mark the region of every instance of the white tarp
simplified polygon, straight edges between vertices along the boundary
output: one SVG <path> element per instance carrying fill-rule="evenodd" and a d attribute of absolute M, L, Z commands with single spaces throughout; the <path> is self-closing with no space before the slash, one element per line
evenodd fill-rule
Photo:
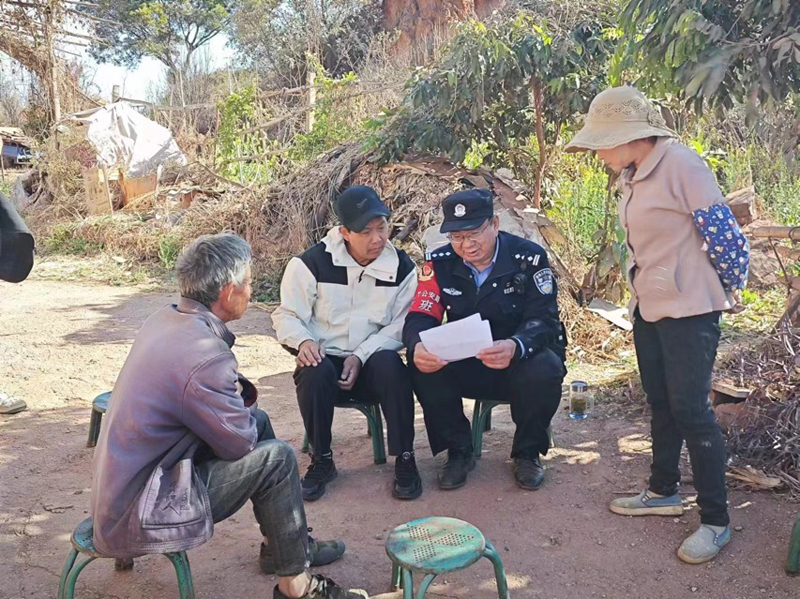
<path fill-rule="evenodd" d="M 109 167 L 121 167 L 129 178 L 144 177 L 154 173 L 159 165 L 169 162 L 186 163 L 186 159 L 169 130 L 139 113 L 132 104 L 125 102 L 118 102 L 71 115 L 65 121 L 86 128 L 85 135 L 96 151 L 98 165 Z"/>

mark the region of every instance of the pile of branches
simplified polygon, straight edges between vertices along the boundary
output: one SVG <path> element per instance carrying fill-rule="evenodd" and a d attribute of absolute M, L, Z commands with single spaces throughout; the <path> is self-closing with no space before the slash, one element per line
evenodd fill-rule
<path fill-rule="evenodd" d="M 729 453 L 734 459 L 734 478 L 754 487 L 765 488 L 787 488 L 795 498 L 800 498 L 800 330 L 785 322 L 760 343 L 743 345 L 729 354 L 720 365 L 719 374 L 751 389 L 751 393 L 745 403 L 745 410 L 729 429 L 727 439 Z"/>

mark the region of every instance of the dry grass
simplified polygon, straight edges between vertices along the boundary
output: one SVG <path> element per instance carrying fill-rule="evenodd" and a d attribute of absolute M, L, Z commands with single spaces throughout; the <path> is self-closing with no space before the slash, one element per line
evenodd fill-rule
<path fill-rule="evenodd" d="M 743 343 L 727 355 L 717 367 L 717 376 L 753 390 L 746 401 L 748 417 L 735 421 L 728 434 L 728 450 L 735 457 L 736 465 L 757 469 L 769 476 L 776 477 L 788 488 L 794 497 L 800 499 L 800 331 L 787 323 L 756 343 Z"/>
<path fill-rule="evenodd" d="M 358 144 L 347 144 L 334 149 L 272 186 L 246 187 L 224 180 L 197 164 L 166 172 L 158 197 L 145 199 L 113 215 L 86 217 L 83 210 L 82 180 L 58 161 L 48 164 L 48 182 L 61 177 L 72 189 L 64 195 L 57 188 L 48 192 L 55 202 L 39 202 L 31 220 L 40 238 L 56 240 L 48 245 L 53 253 L 71 247 L 73 252 L 101 249 L 108 253 L 170 268 L 181 247 L 199 235 L 227 230 L 242 235 L 253 247 L 256 274 L 261 283 L 259 298 L 275 299 L 278 282 L 286 262 L 321 238 L 332 223 L 332 201 L 338 191 L 349 184 L 364 184 L 374 187 L 392 210 L 395 234 L 404 231 L 398 244 L 419 262 L 424 254 L 422 233 L 439 219 L 439 204 L 442 198 L 463 186 L 450 165 L 432 162 L 433 168 L 424 168 L 425 162 L 381 167 L 370 162 Z M 564 283 L 559 302 L 570 342 L 570 358 L 586 362 L 620 361 L 620 353 L 630 342 L 629 335 L 580 307 Z M 180 209 L 178 199 L 190 190 L 195 196 L 189 208 Z M 582 272 L 576 271 L 573 275 L 579 279 Z"/>

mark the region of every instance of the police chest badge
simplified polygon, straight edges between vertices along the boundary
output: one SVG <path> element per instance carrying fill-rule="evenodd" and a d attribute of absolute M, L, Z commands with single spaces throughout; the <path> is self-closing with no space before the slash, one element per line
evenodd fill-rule
<path fill-rule="evenodd" d="M 441 290 L 448 295 L 457 296 L 461 296 L 462 294 L 463 293 L 459 290 L 454 288 L 445 288 Z"/>
<path fill-rule="evenodd" d="M 462 204 L 457 204 L 454 209 L 454 215 L 459 218 L 465 216 L 466 212 L 466 207 Z"/>
<path fill-rule="evenodd" d="M 552 272 L 550 268 L 546 268 L 537 272 L 532 276 L 538 290 L 544 295 L 552 294 L 554 289 L 554 285 Z"/>
<path fill-rule="evenodd" d="M 433 270 L 430 264 L 425 263 L 422 268 L 421 273 L 419 277 L 419 281 L 428 281 L 432 279 L 434 274 Z"/>

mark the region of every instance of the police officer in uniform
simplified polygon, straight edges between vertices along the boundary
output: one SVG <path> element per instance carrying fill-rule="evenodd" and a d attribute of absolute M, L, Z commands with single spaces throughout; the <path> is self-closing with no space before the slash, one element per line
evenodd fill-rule
<path fill-rule="evenodd" d="M 462 398 L 510 401 L 512 418 L 516 426 L 511 454 L 516 484 L 526 490 L 537 490 L 544 482 L 544 468 L 539 459 L 549 448 L 547 429 L 560 401 L 562 381 L 565 375 L 565 336 L 557 308 L 557 287 L 544 249 L 535 243 L 499 230 L 499 218 L 494 215 L 491 191 L 474 189 L 451 194 L 443 202 L 444 221 L 439 231 L 446 233 L 451 243 L 428 254 L 420 276 L 415 296 L 404 326 L 403 341 L 407 348 L 415 392 L 422 407 L 431 449 L 434 455 L 447 450 L 447 459 L 438 476 L 440 489 L 454 489 L 463 486 L 475 464 L 469 421 L 463 413 Z M 448 363 L 427 351 L 420 339 L 420 332 L 440 325 L 445 317 L 452 322 L 477 313 L 490 324 L 495 345 L 482 351 L 474 358 Z"/>

